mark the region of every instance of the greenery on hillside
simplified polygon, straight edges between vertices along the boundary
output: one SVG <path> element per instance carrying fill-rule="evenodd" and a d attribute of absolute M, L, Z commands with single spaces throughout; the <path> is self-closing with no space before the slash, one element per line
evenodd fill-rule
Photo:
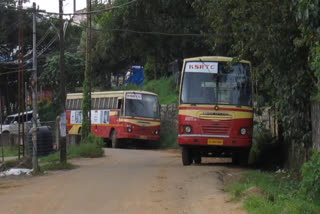
<path fill-rule="evenodd" d="M 169 77 L 163 77 L 158 80 L 154 80 L 146 81 L 145 82 L 143 86 L 131 85 L 125 85 L 118 87 L 112 89 L 114 90 L 143 90 L 153 92 L 157 94 L 158 94 L 160 104 L 167 104 L 178 103 L 178 87 L 175 83 L 175 79 L 174 75 Z"/>

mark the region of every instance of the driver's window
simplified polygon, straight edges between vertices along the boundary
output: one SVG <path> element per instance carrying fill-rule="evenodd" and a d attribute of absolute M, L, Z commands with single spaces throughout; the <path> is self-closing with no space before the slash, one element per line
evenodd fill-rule
<path fill-rule="evenodd" d="M 119 108 L 119 115 L 120 117 L 123 113 L 123 99 L 118 99 L 117 108 L 118 110 Z"/>

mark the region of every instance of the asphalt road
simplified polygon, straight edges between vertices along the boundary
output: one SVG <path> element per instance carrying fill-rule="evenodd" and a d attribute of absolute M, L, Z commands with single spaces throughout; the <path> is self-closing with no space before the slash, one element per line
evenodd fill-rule
<path fill-rule="evenodd" d="M 180 153 L 167 151 L 112 149 L 105 149 L 106 157 L 95 159 L 80 159 L 71 161 L 79 168 L 68 171 L 50 172 L 48 175 L 30 178 L 8 179 L 0 179 L 0 214 L 62 214 L 135 213 L 139 214 L 150 213 L 184 213 L 188 214 L 197 213 L 229 214 L 234 213 L 239 214 L 246 213 L 241 207 L 242 205 L 230 201 L 229 197 L 223 190 L 222 174 L 236 173 L 240 170 L 220 161 L 210 159 L 211 163 L 207 162 L 201 165 L 182 166 Z"/>

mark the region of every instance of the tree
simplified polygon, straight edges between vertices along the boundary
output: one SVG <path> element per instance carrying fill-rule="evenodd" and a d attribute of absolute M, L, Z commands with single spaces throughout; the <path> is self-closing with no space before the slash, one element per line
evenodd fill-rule
<path fill-rule="evenodd" d="M 81 58 L 79 54 L 75 53 L 65 52 L 65 62 L 66 84 L 67 82 L 66 88 L 68 92 L 75 92 L 76 87 L 81 87 L 83 82 L 84 62 L 83 58 Z M 54 90 L 54 95 L 53 102 L 55 106 L 59 105 L 58 101 L 59 85 L 59 59 L 60 59 L 59 55 L 54 55 L 49 59 L 44 67 L 44 71 L 40 75 L 39 82 L 41 87 L 48 89 Z"/>

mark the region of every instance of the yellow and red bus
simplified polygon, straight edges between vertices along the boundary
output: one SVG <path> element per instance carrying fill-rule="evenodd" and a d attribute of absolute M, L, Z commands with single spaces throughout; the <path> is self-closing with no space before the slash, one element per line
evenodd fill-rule
<path fill-rule="evenodd" d="M 179 110 L 179 120 L 178 143 L 182 148 L 182 159 L 183 165 L 189 165 L 193 163 L 201 164 L 201 157 L 232 157 L 232 162 L 237 163 L 247 161 L 249 152 L 252 142 L 253 115 L 252 98 L 252 84 L 250 68 L 251 68 L 250 62 L 243 60 L 234 62 L 233 58 L 216 56 L 205 56 L 201 57 L 189 58 L 184 60 L 182 71 L 179 97 L 180 101 Z"/>
<path fill-rule="evenodd" d="M 159 102 L 157 94 L 145 91 L 116 91 L 92 92 L 91 130 L 94 135 L 110 140 L 111 146 L 114 148 L 120 147 L 123 142 L 129 142 L 128 139 L 136 140 L 140 140 L 145 143 L 153 144 L 160 139 L 160 117 Z M 67 95 L 66 105 L 67 125 L 67 130 L 69 134 L 80 134 L 82 123 L 82 110 L 81 106 L 83 94 L 81 93 L 72 93 Z"/>

